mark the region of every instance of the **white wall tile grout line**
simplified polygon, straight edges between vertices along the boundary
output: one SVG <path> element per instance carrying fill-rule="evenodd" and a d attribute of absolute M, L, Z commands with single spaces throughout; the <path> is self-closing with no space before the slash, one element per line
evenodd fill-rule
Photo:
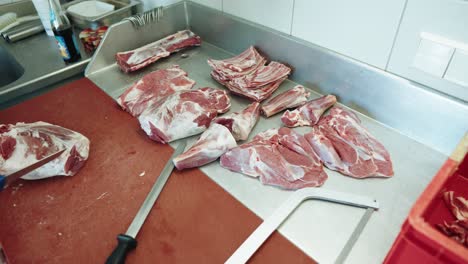
<path fill-rule="evenodd" d="M 406 0 L 401 14 L 397 28 L 390 51 L 390 52 L 388 55 L 387 62 L 385 66 L 384 70 L 388 71 L 388 67 L 394 50 L 396 43 L 398 35 L 399 34 L 403 18 L 407 9 L 408 1 L 410 0 Z"/>
<path fill-rule="evenodd" d="M 456 49 L 454 49 L 453 48 L 452 53 L 445 69 L 441 78 L 444 79 L 447 72 L 452 61 L 456 51 Z"/>
<path fill-rule="evenodd" d="M 289 35 L 291 35 L 292 37 L 293 33 L 292 35 L 293 31 L 293 23 L 294 19 L 295 5 L 295 0 L 293 0 L 292 12 L 291 17 L 290 30 Z"/>

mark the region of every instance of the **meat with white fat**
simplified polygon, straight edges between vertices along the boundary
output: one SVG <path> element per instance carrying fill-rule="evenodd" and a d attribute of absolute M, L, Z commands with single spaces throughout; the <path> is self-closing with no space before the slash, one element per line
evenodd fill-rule
<path fill-rule="evenodd" d="M 190 168 L 198 167 L 210 163 L 218 158 L 228 150 L 237 146 L 236 141 L 229 130 L 224 126 L 213 122 L 206 131 L 202 133 L 199 139 L 186 151 L 172 160 L 176 168 L 180 170 Z"/>
<path fill-rule="evenodd" d="M 259 177 L 261 182 L 264 184 L 276 186 L 286 189 L 297 189 L 307 187 L 321 186 L 326 180 L 327 176 L 318 157 L 303 136 L 286 127 L 278 129 L 271 129 L 261 133 L 254 137 L 252 141 L 241 145 L 232 149 L 221 156 L 220 163 L 222 167 L 253 177 Z"/>
<path fill-rule="evenodd" d="M 378 177 L 389 177 L 393 176 L 393 168 L 389 153 L 382 144 L 363 127 L 359 118 L 353 113 L 338 107 L 333 107 L 329 114 L 321 119 L 316 127 L 309 133 L 304 135 L 324 163 L 324 165 L 330 169 L 338 171 L 342 174 L 357 178 Z"/>
<path fill-rule="evenodd" d="M 229 129 L 236 140 L 246 140 L 253 128 L 256 124 L 259 118 L 260 103 L 256 102 L 253 102 L 240 112 L 235 112 L 230 114 L 224 115 L 213 120 L 214 123 L 217 123 L 227 127 Z"/>
<path fill-rule="evenodd" d="M 336 97 L 333 95 L 327 95 L 322 97 L 312 100 L 297 108 L 292 111 L 288 110 L 282 115 L 281 120 L 283 124 L 289 127 L 306 126 L 314 126 L 319 120 L 322 115 L 325 111 L 336 103 Z"/>
<path fill-rule="evenodd" d="M 267 102 L 263 104 L 261 108 L 261 112 L 267 117 L 269 117 L 286 109 L 297 107 L 302 105 L 307 102 L 309 95 L 310 97 L 310 92 L 306 91 L 304 87 L 300 85 L 296 85 L 295 87 L 278 95 L 271 99 Z"/>
<path fill-rule="evenodd" d="M 228 111 L 230 107 L 230 100 L 225 91 L 206 87 L 196 90 L 182 91 L 176 92 L 162 99 L 148 107 L 145 111 L 142 112 L 138 119 L 142 128 L 151 139 L 161 143 L 165 143 L 201 133 L 207 129 L 214 118 L 220 113 L 224 113 Z"/>
<path fill-rule="evenodd" d="M 84 164 L 88 157 L 90 141 L 86 137 L 79 133 L 59 126 L 40 121 L 32 123 L 0 124 L 0 175 L 8 175 L 36 162 L 60 150 L 66 149 L 60 156 L 29 173 L 23 176 L 22 179 L 33 180 L 46 178 L 56 176 L 71 176 L 76 174 Z"/>
<path fill-rule="evenodd" d="M 266 63 L 266 59 L 258 53 L 258 51 L 252 46 L 251 46 L 240 54 L 234 57 L 222 60 L 208 59 L 208 63 L 213 69 L 213 73 L 217 76 L 215 79 L 222 84 L 226 81 L 233 79 L 237 77 L 243 76 L 255 70 Z"/>
<path fill-rule="evenodd" d="M 183 30 L 152 43 L 146 45 L 137 49 L 123 52 L 118 52 L 115 56 L 117 64 L 120 66 L 121 70 L 127 73 L 143 68 L 155 62 L 161 58 L 168 57 L 170 54 L 191 46 L 201 46 L 201 38 L 188 30 Z"/>
<path fill-rule="evenodd" d="M 126 90 L 117 100 L 118 104 L 125 110 L 134 116 L 137 117 L 150 105 L 171 94 L 177 91 L 189 90 L 194 86 L 195 81 L 187 77 L 188 74 L 177 65 L 174 65 L 166 69 L 157 70 L 147 74 L 142 78 Z"/>
<path fill-rule="evenodd" d="M 446 219 L 443 224 L 438 224 L 437 227 L 446 235 L 461 244 L 468 248 L 468 200 L 461 196 L 455 195 L 454 191 L 447 191 L 443 193 L 443 198 L 447 207 L 448 207 L 452 214 L 456 218 L 453 221 Z"/>
<path fill-rule="evenodd" d="M 272 62 L 268 65 L 264 65 L 266 61 L 253 47 L 251 47 L 237 56 L 223 60 L 215 60 L 209 59 L 208 64 L 214 69 L 211 73 L 212 78 L 224 85 L 232 92 L 236 94 L 247 98 L 254 101 L 260 102 L 271 96 L 272 93 L 277 90 L 280 85 L 287 77 L 290 73 L 291 69 L 285 65 L 278 62 Z"/>

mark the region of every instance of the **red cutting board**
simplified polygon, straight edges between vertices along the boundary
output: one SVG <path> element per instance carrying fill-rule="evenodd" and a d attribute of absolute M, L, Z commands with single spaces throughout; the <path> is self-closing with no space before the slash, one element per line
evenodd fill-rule
<path fill-rule="evenodd" d="M 11 263 L 103 263 L 116 245 L 116 235 L 125 232 L 163 167 L 173 151 L 171 147 L 151 141 L 139 127 L 137 120 L 119 108 L 115 102 L 88 79 L 81 79 L 55 90 L 0 112 L 0 123 L 45 121 L 77 131 L 88 137 L 91 142 L 89 159 L 79 173 L 72 177 L 57 177 L 35 181 L 21 181 L 0 193 L 0 240 Z M 223 263 L 261 222 L 259 218 L 199 170 L 195 169 L 173 173 L 147 219 L 137 238 L 139 246 L 127 257 L 127 263 Z M 250 263 L 313 263 L 313 261 L 280 234 L 275 232 L 253 258 Z"/>

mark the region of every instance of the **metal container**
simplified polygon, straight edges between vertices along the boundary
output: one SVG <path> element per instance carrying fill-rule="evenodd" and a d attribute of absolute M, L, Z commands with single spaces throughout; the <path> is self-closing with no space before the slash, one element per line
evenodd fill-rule
<path fill-rule="evenodd" d="M 90 18 L 81 15 L 73 14 L 67 11 L 67 14 L 73 25 L 83 29 L 84 28 L 96 28 L 100 26 L 109 26 L 115 23 L 120 21 L 124 18 L 131 16 L 142 11 L 142 3 L 137 0 L 122 0 L 118 1 L 114 0 L 99 0 L 99 1 L 111 4 L 115 6 L 115 10 L 104 15 L 94 18 Z M 73 5 L 81 2 L 86 0 L 74 0 L 62 6 L 65 10 L 69 7 Z"/>

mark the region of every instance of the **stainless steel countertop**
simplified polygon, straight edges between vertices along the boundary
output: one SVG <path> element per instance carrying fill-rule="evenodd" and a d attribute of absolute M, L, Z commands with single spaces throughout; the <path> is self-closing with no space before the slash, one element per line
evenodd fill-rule
<path fill-rule="evenodd" d="M 446 156 L 362 114 L 356 112 L 372 134 L 386 146 L 392 158 L 395 173 L 394 177 L 387 179 L 376 178 L 359 180 L 344 176 L 336 172 L 326 169 L 329 178 L 322 188 L 367 196 L 377 199 L 381 208 L 373 214 L 347 259 L 345 263 L 379 263 L 383 260 L 400 230 L 401 225 L 407 216 L 412 205 L 446 159 Z M 300 248 L 320 263 L 332 263 L 337 257 L 365 210 L 346 206 L 316 201 L 307 201 L 280 227 L 279 231 Z M 201 168 L 207 175 L 259 216 L 264 219 L 270 215 L 292 192 L 262 185 L 259 180 L 226 170 L 216 161 Z M 189 60 L 180 60 L 175 56 L 157 68 L 166 67 L 174 60 L 197 82 L 196 87 L 210 86 L 225 89 L 209 77 L 210 68 L 206 62 L 208 58 L 227 58 L 233 56 L 205 42 L 201 48 L 196 50 Z M 266 119 L 262 117 L 252 132 L 249 138 L 266 129 L 281 127 L 280 114 Z M 248 101 L 232 95 L 232 111 L 237 111 L 245 107 Z M 291 81 L 286 81 L 275 94 L 282 92 L 297 84 Z M 310 131 L 310 127 L 295 129 L 302 133 Z M 198 137 L 192 137 L 188 143 L 189 147 Z M 312 91 L 312 98 L 321 96 Z"/>
<path fill-rule="evenodd" d="M 8 52 L 12 54 L 19 63 L 24 69 L 24 74 L 17 80 L 7 85 L 0 88 L 0 103 L 3 103 L 21 95 L 29 93 L 70 77 L 83 72 L 90 60 L 90 56 L 86 54 L 80 44 L 82 58 L 77 62 L 70 64 L 66 64 L 61 57 L 56 43 L 54 38 L 48 36 L 44 33 L 33 36 L 15 43 L 7 43 L 2 37 L 0 40 L 0 46 L 4 47 Z"/>
<path fill-rule="evenodd" d="M 401 225 L 407 216 L 412 205 L 445 160 L 447 156 L 416 141 L 360 113 L 356 112 L 360 117 L 365 127 L 386 146 L 392 158 L 395 173 L 394 177 L 387 179 L 354 179 L 326 169 L 329 178 L 322 188 L 367 196 L 377 199 L 381 208 L 373 214 L 347 259 L 345 263 L 379 263 L 383 260 L 400 230 Z M 317 201 L 310 201 L 304 203 L 278 230 L 313 259 L 323 263 L 333 263 L 365 211 L 361 209 Z M 107 93 L 116 98 L 136 79 L 153 70 L 167 67 L 173 64 L 179 64 L 196 82 L 195 88 L 207 86 L 226 89 L 209 77 L 210 68 L 206 62 L 208 58 L 222 59 L 233 55 L 208 43 L 204 42 L 202 46 L 185 52 L 190 58 L 181 58 L 180 53 L 174 55 L 151 66 L 143 71 L 130 75 L 123 74 L 116 64 L 107 67 L 99 80 L 95 79 Z M 263 219 L 269 216 L 292 192 L 261 184 L 258 180 L 221 168 L 217 161 L 200 168 L 204 173 L 256 214 Z M 249 138 L 264 130 L 281 126 L 280 114 L 267 119 L 261 117 Z M 234 95 L 230 98 L 232 103 L 231 112 L 240 110 L 248 104 L 247 100 Z M 288 80 L 282 84 L 276 94 L 293 87 L 296 83 Z M 187 141 L 189 147 L 199 136 L 194 136 Z M 301 133 L 311 130 L 307 127 L 295 129 Z M 311 91 L 312 98 L 319 97 L 318 93 Z"/>

